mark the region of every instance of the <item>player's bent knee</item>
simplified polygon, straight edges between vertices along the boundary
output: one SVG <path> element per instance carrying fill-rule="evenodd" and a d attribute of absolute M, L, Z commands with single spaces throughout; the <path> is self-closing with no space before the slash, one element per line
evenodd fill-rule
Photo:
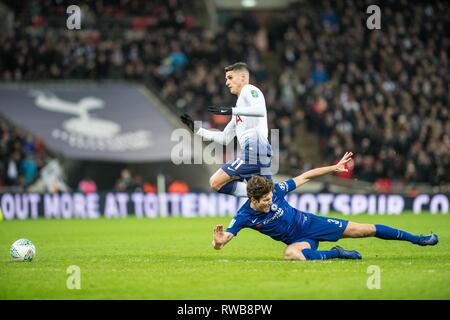
<path fill-rule="evenodd" d="M 219 191 L 222 185 L 220 183 L 214 176 L 212 176 L 209 181 L 210 186 L 213 190 L 217 192 L 218 191 Z"/>
<path fill-rule="evenodd" d="M 216 173 L 211 176 L 209 182 L 211 188 L 216 192 L 220 190 L 224 185 L 232 180 L 230 176 L 221 169 L 219 169 Z"/>

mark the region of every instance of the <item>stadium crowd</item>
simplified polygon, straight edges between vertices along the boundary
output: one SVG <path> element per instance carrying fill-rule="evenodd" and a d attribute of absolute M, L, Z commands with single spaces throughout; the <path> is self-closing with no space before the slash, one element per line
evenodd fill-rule
<path fill-rule="evenodd" d="M 373 182 L 379 179 L 399 180 L 405 182 L 424 182 L 437 185 L 450 182 L 450 77 L 448 24 L 450 20 L 445 2 L 421 3 L 412 3 L 404 1 L 391 1 L 389 7 L 382 8 L 382 30 L 370 30 L 365 25 L 367 3 L 355 1 L 353 6 L 338 1 L 325 3 L 320 12 L 310 15 L 299 9 L 289 12 L 272 37 L 276 50 L 284 64 L 283 75 L 289 79 L 282 90 L 296 91 L 298 99 L 291 99 L 289 108 L 300 106 L 306 107 L 307 121 L 311 129 L 317 129 L 321 137 L 321 148 L 328 161 L 333 161 L 347 149 L 355 152 L 354 176 L 360 179 Z"/>
<path fill-rule="evenodd" d="M 128 27 L 135 31 L 134 37 L 117 37 L 118 30 L 106 34 L 99 32 L 56 32 L 44 18 L 64 9 L 64 1 L 44 0 L 33 2 L 33 10 L 38 13 L 33 16 L 31 8 L 25 9 L 8 0 L 3 2 L 13 7 L 18 17 L 12 36 L 0 36 L 0 80 L 13 81 L 51 79 L 125 79 L 151 82 L 160 92 L 162 98 L 181 112 L 188 112 L 209 127 L 223 128 L 229 118 L 208 115 L 204 108 L 209 105 L 232 105 L 235 100 L 224 84 L 223 67 L 237 61 L 246 61 L 252 70 L 253 81 L 265 94 L 270 129 L 280 128 L 280 171 L 294 174 L 304 164 L 293 141 L 303 138 L 294 136 L 295 128 L 304 118 L 311 131 L 317 131 L 321 138 L 321 148 L 325 162 L 336 161 L 345 150 L 352 150 L 356 156 L 351 176 L 366 181 L 382 180 L 439 184 L 450 181 L 449 48 L 448 32 L 445 27 L 449 22 L 443 1 L 426 4 L 392 0 L 387 8 L 382 8 L 382 30 L 366 29 L 366 3 L 357 1 L 335 2 L 319 1 L 275 15 L 269 29 L 259 24 L 250 14 L 234 16 L 214 34 L 198 26 L 178 1 L 160 2 L 140 8 L 137 0 L 121 1 L 93 1 L 85 12 L 94 21 L 104 15 L 108 17 L 140 16 Z M 269 53 L 278 58 L 279 72 L 271 75 L 264 57 Z M 39 32 L 30 32 L 25 26 L 31 23 Z M 57 1 L 61 6 L 46 6 Z M 45 12 L 47 7 L 52 7 L 55 12 Z"/>

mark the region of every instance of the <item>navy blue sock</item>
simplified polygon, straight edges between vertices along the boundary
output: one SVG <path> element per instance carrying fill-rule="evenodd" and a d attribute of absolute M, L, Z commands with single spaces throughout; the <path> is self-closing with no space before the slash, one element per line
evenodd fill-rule
<path fill-rule="evenodd" d="M 233 190 L 234 192 L 235 185 L 232 180 L 231 182 L 224 184 L 218 191 L 219 193 L 232 194 Z"/>
<path fill-rule="evenodd" d="M 219 193 L 223 193 L 237 196 L 238 197 L 247 197 L 246 187 L 246 183 L 238 180 L 234 180 L 227 183 L 221 187 L 218 191 Z"/>
<path fill-rule="evenodd" d="M 388 226 L 377 224 L 375 224 L 376 230 L 375 238 L 376 237 L 381 239 L 390 240 L 399 240 L 408 241 L 412 243 L 417 244 L 419 240 L 419 236 L 417 235 L 412 234 L 405 231 L 394 228 Z"/>
<path fill-rule="evenodd" d="M 322 260 L 338 258 L 339 254 L 337 250 L 323 250 L 303 249 L 302 252 L 306 259 L 307 260 Z"/>

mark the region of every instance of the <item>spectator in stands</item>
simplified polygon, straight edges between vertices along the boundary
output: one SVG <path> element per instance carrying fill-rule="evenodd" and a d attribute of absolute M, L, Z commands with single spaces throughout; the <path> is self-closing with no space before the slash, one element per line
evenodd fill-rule
<path fill-rule="evenodd" d="M 149 182 L 144 182 L 143 187 L 144 194 L 145 193 L 155 193 L 157 192 L 157 188 L 156 187 L 153 183 Z"/>
<path fill-rule="evenodd" d="M 181 180 L 174 180 L 168 187 L 168 192 L 171 193 L 177 193 L 184 194 L 189 192 L 189 188 L 186 182 L 185 182 Z"/>
<path fill-rule="evenodd" d="M 22 152 L 27 155 L 32 155 L 36 154 L 36 148 L 34 138 L 31 134 L 27 134 L 26 137 L 27 138 L 23 141 Z"/>
<path fill-rule="evenodd" d="M 133 181 L 129 189 L 133 192 L 144 192 L 144 184 L 143 179 L 141 175 L 134 175 L 132 179 Z"/>
<path fill-rule="evenodd" d="M 123 192 L 128 191 L 132 188 L 134 183 L 130 172 L 129 169 L 126 168 L 121 171 L 120 176 L 115 185 L 115 190 L 119 192 Z"/>
<path fill-rule="evenodd" d="M 89 177 L 86 177 L 79 181 L 78 188 L 78 190 L 86 194 L 93 193 L 95 193 L 97 190 L 97 186 L 95 181 Z"/>
<path fill-rule="evenodd" d="M 7 162 L 6 173 L 6 184 L 9 186 L 17 186 L 19 182 L 19 169 L 20 157 L 20 153 L 16 151 L 12 155 Z"/>
<path fill-rule="evenodd" d="M 38 172 L 38 169 L 36 161 L 34 156 L 30 153 L 28 153 L 26 157 L 21 161 L 20 166 L 20 170 L 24 179 L 24 183 L 27 185 L 34 181 L 37 176 Z"/>

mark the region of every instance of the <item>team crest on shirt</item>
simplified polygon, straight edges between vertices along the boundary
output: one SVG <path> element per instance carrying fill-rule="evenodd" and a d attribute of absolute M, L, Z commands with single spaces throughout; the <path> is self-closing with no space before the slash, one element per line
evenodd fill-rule
<path fill-rule="evenodd" d="M 278 205 L 274 203 L 271 205 L 271 211 L 277 211 L 278 207 Z"/>
<path fill-rule="evenodd" d="M 280 189 L 284 191 L 288 190 L 287 189 L 287 185 L 286 182 L 281 182 L 279 185 Z"/>

